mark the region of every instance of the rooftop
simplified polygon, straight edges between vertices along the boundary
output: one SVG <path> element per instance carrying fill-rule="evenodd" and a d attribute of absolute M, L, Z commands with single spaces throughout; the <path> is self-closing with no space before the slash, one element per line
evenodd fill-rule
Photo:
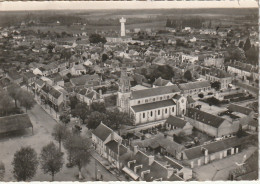
<path fill-rule="evenodd" d="M 94 130 L 92 131 L 92 135 L 93 134 L 99 138 L 103 141 L 105 141 L 110 134 L 113 133 L 113 130 L 111 129 L 101 122 L 98 127 Z"/>
<path fill-rule="evenodd" d="M 179 88 L 182 90 L 189 90 L 194 89 L 207 87 L 211 87 L 210 82 L 208 81 L 198 81 L 194 82 L 191 82 L 187 83 L 179 84 Z"/>
<path fill-rule="evenodd" d="M 154 109 L 165 107 L 176 105 L 174 101 L 171 99 L 167 100 L 159 101 L 151 103 L 150 103 L 139 105 L 134 106 L 130 107 L 136 112 L 140 112 Z"/>
<path fill-rule="evenodd" d="M 213 115 L 209 113 L 202 111 L 199 110 L 194 108 L 187 108 L 187 112 L 186 116 L 192 119 L 194 119 L 198 121 L 213 127 L 217 128 L 226 120 L 218 116 Z"/>
<path fill-rule="evenodd" d="M 135 91 L 132 92 L 132 95 L 133 99 L 137 99 L 149 97 L 154 96 L 162 95 L 166 94 L 170 94 L 180 92 L 180 90 L 177 85 L 172 85 L 170 86 L 166 86 L 154 88 L 147 89 Z"/>

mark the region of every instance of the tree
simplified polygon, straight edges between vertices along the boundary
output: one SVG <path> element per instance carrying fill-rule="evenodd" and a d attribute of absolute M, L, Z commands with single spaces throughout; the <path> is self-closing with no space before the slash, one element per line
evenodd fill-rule
<path fill-rule="evenodd" d="M 20 95 L 18 100 L 19 100 L 21 106 L 25 108 L 26 110 L 27 113 L 27 110 L 32 108 L 34 106 L 35 102 L 32 94 L 24 90 L 21 90 Z"/>
<path fill-rule="evenodd" d="M 106 38 L 105 38 L 98 34 L 91 34 L 89 37 L 90 44 L 91 43 L 100 43 L 100 42 L 104 44 L 105 43 L 107 42 Z"/>
<path fill-rule="evenodd" d="M 0 109 L 1 115 L 7 116 L 9 112 L 13 109 L 14 105 L 13 101 L 10 97 L 5 91 L 1 91 L 0 94 L 1 98 L 0 99 Z"/>
<path fill-rule="evenodd" d="M 63 140 L 63 145 L 66 150 L 68 155 L 68 159 L 69 163 L 68 162 L 67 167 L 71 167 L 72 165 L 72 153 L 75 140 L 77 135 L 73 134 L 72 132 L 68 132 L 68 133 L 64 141 Z"/>
<path fill-rule="evenodd" d="M 184 74 L 184 78 L 188 80 L 189 81 L 193 80 L 192 79 L 192 75 L 190 70 L 187 70 Z"/>
<path fill-rule="evenodd" d="M 108 121 L 108 116 L 104 113 L 97 111 L 93 111 L 95 112 L 92 112 L 88 118 L 87 122 L 87 126 L 89 129 L 93 129 L 97 128 L 97 127 L 100 123 L 101 122 L 106 123 L 107 119 Z"/>
<path fill-rule="evenodd" d="M 243 135 L 242 125 L 240 124 L 239 123 L 239 128 L 236 134 L 238 138 L 242 137 Z"/>
<path fill-rule="evenodd" d="M 67 114 L 63 114 L 59 116 L 60 121 L 64 123 L 66 126 L 70 121 L 70 115 L 66 113 Z"/>
<path fill-rule="evenodd" d="M 36 173 L 38 165 L 37 154 L 34 149 L 33 149 L 30 147 L 22 147 L 21 149 L 14 154 L 14 158 L 12 163 L 13 167 L 13 173 L 15 178 L 19 181 L 25 181 L 32 178 Z"/>
<path fill-rule="evenodd" d="M 73 96 L 69 97 L 69 105 L 71 109 L 75 109 L 76 106 L 79 102 L 76 96 Z"/>
<path fill-rule="evenodd" d="M 85 103 L 80 102 L 80 103 L 77 104 L 75 108 L 75 109 L 72 110 L 71 113 L 74 117 L 77 117 L 81 119 L 83 124 L 85 123 L 85 120 L 90 113 L 90 107 Z"/>
<path fill-rule="evenodd" d="M 73 140 L 74 140 L 72 152 L 72 160 L 73 166 L 77 166 L 79 170 L 79 179 L 83 179 L 81 171 L 82 167 L 84 167 L 88 162 L 89 164 L 90 158 L 90 153 L 89 151 L 92 144 L 91 143 L 87 138 L 84 138 L 80 136 L 75 136 Z"/>
<path fill-rule="evenodd" d="M 41 153 L 40 157 L 41 169 L 43 170 L 44 174 L 48 173 L 49 174 L 52 176 L 52 181 L 54 181 L 54 177 L 62 168 L 64 163 L 63 154 L 64 153 L 60 152 L 53 142 L 52 142 L 47 145 L 43 147 Z"/>
<path fill-rule="evenodd" d="M 107 112 L 106 111 L 106 108 L 104 103 L 102 102 L 94 102 L 90 105 L 91 111 L 97 111 L 103 113 Z"/>
<path fill-rule="evenodd" d="M 211 83 L 211 88 L 213 88 L 217 91 L 219 91 L 221 87 L 221 83 L 218 81 L 214 81 L 216 82 Z"/>
<path fill-rule="evenodd" d="M 114 130 L 119 130 L 121 125 L 132 125 L 134 121 L 134 117 L 131 115 L 125 112 L 121 112 L 117 109 L 111 111 L 107 111 L 107 117 L 108 115 L 107 121 L 104 121 L 104 125 L 105 124 Z"/>
<path fill-rule="evenodd" d="M 104 62 L 108 59 L 108 55 L 104 53 L 103 55 L 102 53 L 102 62 Z"/>
<path fill-rule="evenodd" d="M 251 48 L 251 45 L 249 37 L 246 39 L 245 45 L 244 43 L 244 48 L 243 48 L 245 52 Z"/>
<path fill-rule="evenodd" d="M 203 93 L 199 93 L 198 96 L 198 97 L 203 98 L 204 96 L 204 94 Z"/>
<path fill-rule="evenodd" d="M 244 42 L 242 41 L 240 41 L 238 46 L 239 48 L 243 48 L 244 46 Z"/>
<path fill-rule="evenodd" d="M 20 93 L 21 89 L 17 84 L 13 84 L 7 88 L 8 93 L 11 98 L 13 98 L 13 99 L 15 102 L 15 106 L 17 109 L 17 101 L 19 98 Z"/>
<path fill-rule="evenodd" d="M 65 141 L 66 136 L 68 132 L 67 127 L 64 125 L 56 124 L 58 125 L 55 125 L 52 135 L 55 140 L 58 141 L 59 145 L 59 151 L 61 151 L 61 143 L 64 139 Z"/>
<path fill-rule="evenodd" d="M 3 162 L 0 162 L 0 181 L 3 181 L 5 173 L 5 166 Z"/>

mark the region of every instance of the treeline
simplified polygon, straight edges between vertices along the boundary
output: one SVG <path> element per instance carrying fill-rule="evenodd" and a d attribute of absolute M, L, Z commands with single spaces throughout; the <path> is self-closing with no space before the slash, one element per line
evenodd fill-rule
<path fill-rule="evenodd" d="M 178 29 L 182 29 L 186 27 L 197 28 L 202 28 L 205 21 L 203 18 L 198 17 L 194 17 L 194 18 L 191 17 L 187 19 L 177 19 L 173 20 L 167 19 L 166 22 L 166 27 L 174 28 Z"/>

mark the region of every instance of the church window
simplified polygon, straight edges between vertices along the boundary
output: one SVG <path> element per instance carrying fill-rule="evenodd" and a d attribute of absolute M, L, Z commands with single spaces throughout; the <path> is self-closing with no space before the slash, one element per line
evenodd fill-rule
<path fill-rule="evenodd" d="M 143 118 L 145 118 L 145 113 L 143 113 Z"/>
<path fill-rule="evenodd" d="M 168 94 L 167 99 L 169 99 L 169 95 Z"/>
<path fill-rule="evenodd" d="M 174 107 L 172 107 L 172 112 L 174 112 Z"/>
<path fill-rule="evenodd" d="M 140 104 L 140 100 L 139 99 L 138 104 Z"/>
<path fill-rule="evenodd" d="M 152 118 L 153 115 L 153 112 L 151 110 L 150 114 Z"/>
<path fill-rule="evenodd" d="M 158 115 L 160 115 L 160 110 L 158 110 Z"/>
<path fill-rule="evenodd" d="M 155 101 L 155 98 L 153 98 L 153 101 Z"/>
<path fill-rule="evenodd" d="M 167 115 L 167 109 L 166 107 L 165 112 Z"/>
<path fill-rule="evenodd" d="M 145 99 L 145 103 L 149 102 L 148 101 L 148 99 Z"/>
<path fill-rule="evenodd" d="M 162 97 L 160 97 L 160 100 L 162 100 Z"/>

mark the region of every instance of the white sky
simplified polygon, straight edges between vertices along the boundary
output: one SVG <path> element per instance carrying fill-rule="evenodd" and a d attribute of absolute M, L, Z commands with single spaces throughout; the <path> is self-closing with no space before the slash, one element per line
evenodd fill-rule
<path fill-rule="evenodd" d="M 236 1 L 231 1 L 156 1 L 158 2 L 152 1 L 119 1 L 115 2 L 111 1 L 102 1 L 104 2 L 96 1 L 91 2 L 87 1 L 60 1 L 30 2 L 32 1 L 26 2 L 20 2 L 22 1 L 14 2 L 0 2 L 0 11 L 21 10 L 55 10 L 72 9 L 70 10 L 77 9 L 85 10 L 102 9 L 151 9 L 174 8 L 239 8 L 254 7 L 258 7 L 258 4 L 256 0 L 242 0 Z"/>

